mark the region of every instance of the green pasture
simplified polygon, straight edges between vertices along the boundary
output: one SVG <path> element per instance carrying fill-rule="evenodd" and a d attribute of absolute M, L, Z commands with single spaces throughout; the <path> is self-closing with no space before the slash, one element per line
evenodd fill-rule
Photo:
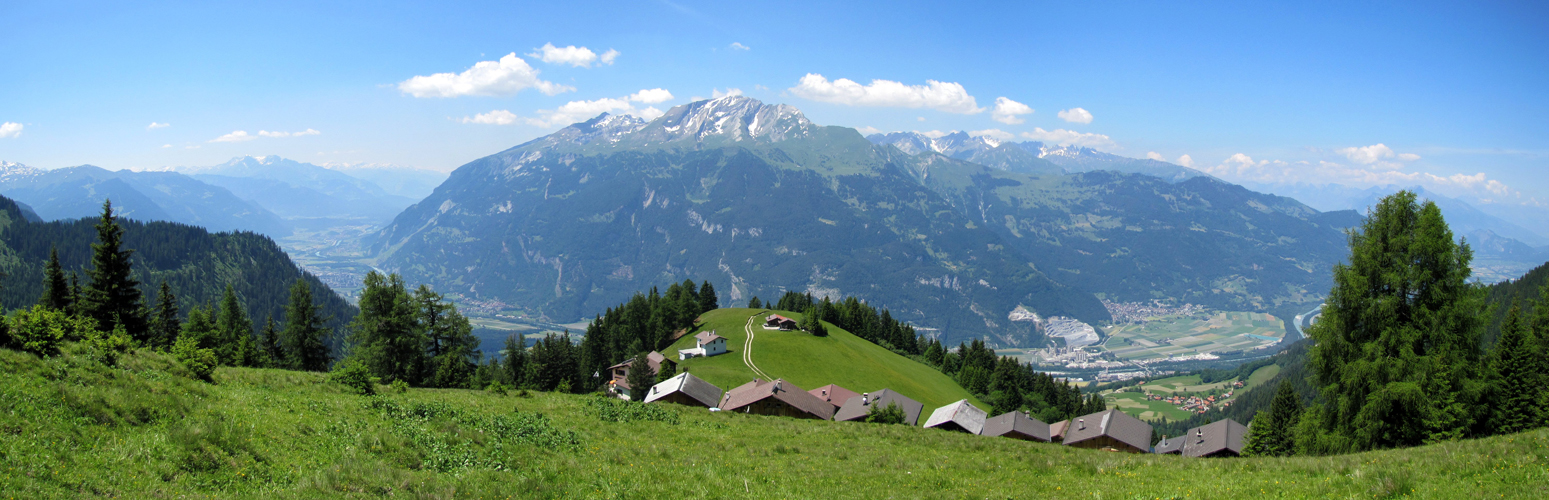
<path fill-rule="evenodd" d="M 868 392 L 889 388 L 922 403 L 927 411 L 965 398 L 981 408 L 989 409 L 949 377 L 933 368 L 896 354 L 830 324 L 828 337 L 817 337 L 798 331 L 764 330 L 761 319 L 769 313 L 766 309 L 728 308 L 705 313 L 697 329 L 689 332 L 662 353 L 676 360 L 677 350 L 695 346 L 693 336 L 700 331 L 714 331 L 728 340 L 728 352 L 719 356 L 695 358 L 680 363 L 679 367 L 726 390 L 745 384 L 757 376 L 743 363 L 742 354 L 746 334 L 744 328 L 750 316 L 759 316 L 754 322 L 753 363 L 770 376 L 787 380 L 806 390 L 834 383 L 856 392 Z M 784 316 L 800 320 L 800 313 L 778 312 Z"/>
<path fill-rule="evenodd" d="M 805 420 L 726 413 L 673 405 L 640 405 L 586 395 L 417 389 L 374 396 L 355 395 L 317 373 L 221 367 L 209 383 L 191 379 L 182 367 L 165 355 L 138 351 L 109 368 L 71 347 L 64 355 L 46 359 L 0 348 L 0 498 L 553 498 L 576 499 L 726 498 L 1148 498 L 1543 498 L 1549 479 L 1549 429 L 1483 439 L 1330 457 L 1207 459 L 1107 452 L 905 426 Z"/>

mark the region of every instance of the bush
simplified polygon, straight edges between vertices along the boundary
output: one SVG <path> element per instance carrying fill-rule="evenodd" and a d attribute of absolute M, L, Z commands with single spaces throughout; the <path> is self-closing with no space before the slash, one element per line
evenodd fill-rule
<path fill-rule="evenodd" d="M 107 366 L 116 366 L 119 356 L 127 352 L 133 343 L 123 324 L 119 324 L 109 333 L 98 332 L 94 331 L 84 341 L 92 358 Z"/>
<path fill-rule="evenodd" d="M 390 385 L 391 390 L 396 393 L 403 394 L 407 392 L 409 388 L 409 386 L 407 382 L 401 379 L 393 381 Z"/>
<path fill-rule="evenodd" d="M 206 348 L 198 348 L 198 341 L 190 336 L 180 336 L 173 346 L 172 355 L 200 380 L 211 381 L 211 376 L 217 365 L 217 359 L 213 350 Z"/>
<path fill-rule="evenodd" d="M 486 391 L 494 393 L 502 396 L 507 394 L 507 387 L 499 381 L 493 381 L 486 387 Z"/>
<path fill-rule="evenodd" d="M 354 359 L 350 359 L 336 365 L 333 371 L 329 376 L 330 380 L 340 384 L 360 395 L 375 395 L 375 384 L 372 379 L 370 370 L 365 365 Z"/>
<path fill-rule="evenodd" d="M 7 321 L 9 325 L 11 346 L 20 350 L 46 357 L 58 354 L 60 343 L 69 340 L 81 340 L 97 334 L 97 322 L 89 317 L 68 315 L 62 311 L 50 309 L 40 305 L 27 309 L 20 309 L 11 314 Z"/>
<path fill-rule="evenodd" d="M 905 412 L 894 401 L 890 401 L 885 408 L 878 405 L 872 405 L 865 420 L 869 423 L 886 424 L 903 424 L 907 416 Z"/>
<path fill-rule="evenodd" d="M 611 397 L 599 395 L 587 401 L 587 407 L 603 421 L 611 422 L 659 421 L 674 424 L 678 424 L 678 415 L 658 406 L 635 402 L 626 401 Z"/>

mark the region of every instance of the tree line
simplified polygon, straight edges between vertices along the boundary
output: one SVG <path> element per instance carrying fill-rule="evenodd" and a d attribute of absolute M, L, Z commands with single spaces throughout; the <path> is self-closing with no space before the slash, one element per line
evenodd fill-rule
<path fill-rule="evenodd" d="M 1487 305 L 1488 290 L 1469 280 L 1472 251 L 1466 243 L 1458 243 L 1434 202 L 1419 203 L 1414 192 L 1402 191 L 1381 200 L 1361 226 L 1348 232 L 1350 258 L 1334 268 L 1334 284 L 1319 321 L 1308 330 L 1312 343 L 1307 349 L 1305 382 L 1314 388 L 1310 398 L 1298 397 L 1297 380 L 1286 379 L 1276 388 L 1273 402 L 1253 419 L 1248 450 L 1265 455 L 1321 455 L 1408 446 L 1518 432 L 1544 426 L 1549 418 L 1549 306 L 1549 283 L 1537 286 L 1536 297 L 1510 296 L 1499 324 L 1499 339 L 1488 339 L 1489 324 L 1500 309 Z"/>

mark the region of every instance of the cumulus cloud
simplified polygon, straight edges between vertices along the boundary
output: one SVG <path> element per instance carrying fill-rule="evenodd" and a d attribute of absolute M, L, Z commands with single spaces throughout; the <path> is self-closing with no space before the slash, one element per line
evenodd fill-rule
<path fill-rule="evenodd" d="M 24 127 L 22 124 L 13 122 L 5 122 L 0 125 L 0 138 L 10 138 L 19 137 Z"/>
<path fill-rule="evenodd" d="M 729 47 L 734 50 L 739 50 L 744 51 L 751 50 L 750 47 L 737 42 L 732 42 Z"/>
<path fill-rule="evenodd" d="M 644 89 L 630 95 L 627 99 L 631 101 L 652 104 L 664 102 L 675 98 L 668 90 L 661 88 L 654 89 Z"/>
<path fill-rule="evenodd" d="M 1050 131 L 1035 127 L 1034 131 L 1021 133 L 1024 138 L 1051 144 L 1097 148 L 1102 147 L 1112 147 L 1114 144 L 1110 137 L 1102 134 L 1077 132 L 1064 129 L 1058 129 Z"/>
<path fill-rule="evenodd" d="M 1093 120 L 1093 114 L 1082 108 L 1078 107 L 1060 111 L 1056 114 L 1060 119 L 1071 123 L 1090 124 Z"/>
<path fill-rule="evenodd" d="M 1149 159 L 1159 161 L 1165 161 L 1164 157 L 1160 154 L 1156 152 L 1152 151 L 1147 153 L 1146 156 Z"/>
<path fill-rule="evenodd" d="M 518 119 L 517 115 L 507 110 L 494 110 L 489 112 L 477 114 L 471 117 L 463 117 L 460 121 L 464 123 L 500 125 L 509 125 L 515 123 Z"/>
<path fill-rule="evenodd" d="M 1016 138 L 1015 134 L 997 129 L 984 129 L 986 130 L 970 131 L 969 136 L 982 137 L 988 137 L 1000 141 L 1006 141 Z"/>
<path fill-rule="evenodd" d="M 605 112 L 616 114 L 622 114 L 633 115 L 646 120 L 652 120 L 664 114 L 664 112 L 654 107 L 647 107 L 643 109 L 635 109 L 627 98 L 604 98 L 590 101 L 572 101 L 552 110 L 538 110 L 539 117 L 524 119 L 527 124 L 540 127 L 551 127 L 567 125 L 589 119 Z"/>
<path fill-rule="evenodd" d="M 243 142 L 256 139 L 260 137 L 273 138 L 281 138 L 316 135 L 320 135 L 319 131 L 309 128 L 303 131 L 297 132 L 267 131 L 261 129 L 256 135 L 240 130 L 220 136 L 207 142 L 211 143 L 232 142 Z"/>
<path fill-rule="evenodd" d="M 810 100 L 853 106 L 927 108 L 950 113 L 973 114 L 984 111 L 959 83 L 928 80 L 926 85 L 910 85 L 888 80 L 872 80 L 869 85 L 862 85 L 854 81 L 842 78 L 831 81 L 819 74 L 809 73 L 800 80 L 797 86 L 788 89 L 792 94 Z"/>
<path fill-rule="evenodd" d="M 1270 184 L 1291 184 L 1300 183 L 1323 184 L 1329 183 L 1361 187 L 1399 184 L 1404 185 L 1422 184 L 1435 188 L 1451 188 L 1502 196 L 1513 195 L 1515 191 L 1500 181 L 1487 178 L 1485 173 L 1440 175 L 1424 172 L 1407 172 L 1389 166 L 1382 158 L 1390 157 L 1381 144 L 1362 148 L 1346 148 L 1334 151 L 1357 164 L 1352 165 L 1326 160 L 1289 162 L 1278 160 L 1256 160 L 1244 153 L 1233 154 L 1217 166 L 1200 169 L 1230 181 L 1246 181 Z"/>
<path fill-rule="evenodd" d="M 1005 97 L 997 97 L 992 113 L 993 120 L 1010 125 L 1025 123 L 1025 119 L 1019 118 L 1018 115 L 1032 114 L 1035 110 L 1024 104 Z"/>
<path fill-rule="evenodd" d="M 169 127 L 171 125 L 168 123 L 159 123 L 154 121 L 147 126 L 147 130 L 151 130 Z"/>
<path fill-rule="evenodd" d="M 538 79 L 539 71 L 517 56 L 513 52 L 496 61 L 481 61 L 462 73 L 439 73 L 427 76 L 415 76 L 398 84 L 399 91 L 419 98 L 473 96 L 509 96 L 528 88 L 534 88 L 548 96 L 575 90 L 575 88 Z"/>
<path fill-rule="evenodd" d="M 719 89 L 712 88 L 712 98 L 719 98 L 729 96 L 739 96 L 744 94 L 740 89 L 736 88 L 729 88 L 724 92 Z"/>
<path fill-rule="evenodd" d="M 1179 157 L 1176 162 L 1179 165 L 1187 167 L 1194 167 L 1195 163 L 1193 159 L 1189 155 L 1185 154 Z"/>
<path fill-rule="evenodd" d="M 562 47 L 557 47 L 550 43 L 546 43 L 543 47 L 535 49 L 535 52 L 526 55 L 550 64 L 568 64 L 575 67 L 590 67 L 595 63 L 600 63 L 606 65 L 611 65 L 620 53 L 611 49 L 600 55 L 585 47 L 570 46 Z"/>
<path fill-rule="evenodd" d="M 320 132 L 314 129 L 309 128 L 303 131 L 295 132 L 267 131 L 260 130 L 258 135 L 262 137 L 279 138 L 294 137 L 314 135 L 320 135 Z"/>
<path fill-rule="evenodd" d="M 1360 147 L 1348 147 L 1335 150 L 1337 154 L 1341 155 L 1358 164 L 1393 170 L 1403 169 L 1403 163 L 1420 159 L 1419 155 L 1408 153 L 1399 154 L 1383 143 Z"/>

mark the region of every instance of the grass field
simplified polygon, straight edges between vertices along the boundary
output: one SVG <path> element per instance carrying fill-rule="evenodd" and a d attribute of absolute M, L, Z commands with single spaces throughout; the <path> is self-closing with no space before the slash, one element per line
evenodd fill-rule
<path fill-rule="evenodd" d="M 1213 352 L 1245 351 L 1276 344 L 1285 336 L 1284 323 L 1271 314 L 1248 312 L 1217 312 L 1206 316 L 1170 316 L 1153 319 L 1147 323 L 1136 325 L 1118 325 L 1108 328 L 1109 338 L 1102 344 L 1107 350 L 1124 359 L 1153 359 Z"/>
<path fill-rule="evenodd" d="M 1163 401 L 1146 401 L 1144 393 L 1130 392 L 1108 392 L 1103 394 L 1109 404 L 1133 416 L 1148 420 L 1163 418 L 1171 420 L 1183 420 L 1192 415 L 1189 411 L 1178 410 L 1177 405 Z M 1204 384 L 1198 375 L 1190 375 L 1163 378 L 1150 381 L 1142 385 L 1142 389 L 1153 394 L 1192 394 L 1227 388 L 1234 380 Z M 1234 398 L 1238 398 L 1269 380 L 1279 373 L 1281 367 L 1277 365 L 1269 365 L 1257 369 L 1247 377 L 1244 387 L 1234 390 Z"/>
<path fill-rule="evenodd" d="M 750 316 L 758 315 L 754 325 L 755 338 L 752 357 L 754 364 L 771 377 L 783 378 L 807 390 L 830 384 L 836 384 L 857 392 L 869 392 L 889 388 L 922 403 L 927 411 L 966 398 L 981 408 L 988 408 L 946 375 L 930 367 L 896 354 L 830 324 L 828 337 L 817 337 L 801 332 L 786 332 L 762 329 L 764 310 L 740 308 L 716 309 L 702 316 L 699 329 L 686 334 L 662 353 L 676 360 L 678 349 L 694 347 L 693 335 L 699 331 L 714 331 L 728 340 L 728 353 L 712 357 L 691 359 L 680 363 L 679 367 L 726 390 L 739 386 L 756 377 L 742 361 L 742 351 L 746 335 L 744 329 Z M 800 320 L 800 313 L 779 312 L 785 316 Z"/>
<path fill-rule="evenodd" d="M 133 498 L 778 498 L 1223 498 L 1262 497 L 1311 498 L 1541 498 L 1549 492 L 1549 430 L 1415 448 L 1319 458 L 1207 459 L 1111 453 L 910 427 L 815 421 L 711 412 L 672 405 L 613 407 L 592 396 L 535 393 L 527 397 L 461 390 L 420 390 L 375 397 L 350 395 L 318 373 L 220 368 L 213 384 L 190 380 L 180 367 L 161 354 L 131 353 L 113 369 L 75 355 L 45 359 L 0 349 L 0 498 L 128 497 Z"/>

